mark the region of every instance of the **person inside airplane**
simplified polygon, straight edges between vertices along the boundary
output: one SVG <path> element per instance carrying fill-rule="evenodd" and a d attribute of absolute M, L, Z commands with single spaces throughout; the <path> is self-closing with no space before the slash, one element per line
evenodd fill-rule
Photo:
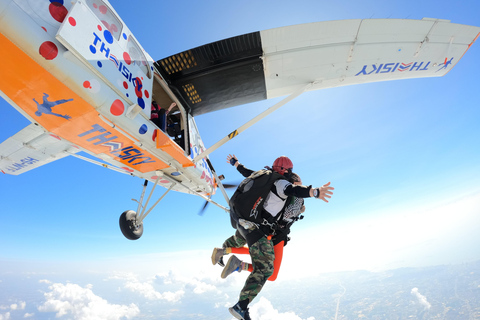
<path fill-rule="evenodd" d="M 184 130 L 182 130 L 180 120 L 181 116 L 180 112 L 175 114 L 171 114 L 167 115 L 167 134 L 173 138 L 175 142 L 183 148 L 184 144 Z"/>
<path fill-rule="evenodd" d="M 172 103 L 166 111 L 163 107 L 162 109 L 155 100 L 152 100 L 151 111 L 151 121 L 155 123 L 163 132 L 165 132 L 167 128 L 167 117 L 171 110 L 176 106 L 175 102 Z"/>

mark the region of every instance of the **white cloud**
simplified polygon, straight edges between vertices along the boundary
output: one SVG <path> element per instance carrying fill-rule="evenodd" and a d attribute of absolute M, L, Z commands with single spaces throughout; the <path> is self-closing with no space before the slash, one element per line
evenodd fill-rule
<path fill-rule="evenodd" d="M 17 304 L 17 303 L 11 305 L 10 308 L 12 311 L 15 310 L 24 310 L 26 306 L 26 302 L 22 301 Z"/>
<path fill-rule="evenodd" d="M 69 314 L 71 319 L 78 320 L 91 320 L 96 319 L 101 320 L 116 320 L 125 317 L 129 319 L 137 316 L 140 312 L 139 308 L 133 303 L 128 306 L 122 305 L 111 304 L 93 293 L 90 286 L 83 288 L 76 284 L 66 283 L 68 284 L 54 283 L 49 288 L 51 291 L 44 294 L 46 302 L 37 309 L 41 312 L 56 312 L 56 317 L 60 317 Z"/>
<path fill-rule="evenodd" d="M 182 276 L 178 273 L 174 271 L 170 270 L 167 274 L 160 274 L 155 277 L 157 282 L 165 284 L 172 284 L 174 283 L 182 285 L 185 289 L 185 290 L 190 291 L 196 294 L 202 294 L 210 291 L 217 292 L 221 292 L 216 288 L 216 283 L 218 276 L 215 278 L 210 278 L 207 276 L 205 274 L 188 278 Z"/>
<path fill-rule="evenodd" d="M 39 283 L 50 284 L 51 284 L 51 281 L 44 279 L 43 280 L 39 280 Z"/>
<path fill-rule="evenodd" d="M 181 299 L 185 292 L 182 290 L 178 290 L 175 292 L 169 292 L 169 291 L 162 293 L 156 291 L 152 284 L 147 282 L 141 282 L 137 280 L 127 281 L 125 287 L 133 292 L 139 293 L 146 298 L 150 300 L 165 300 L 171 302 L 176 302 Z"/>
<path fill-rule="evenodd" d="M 114 279 L 115 280 L 120 280 L 125 282 L 124 287 L 129 290 L 135 293 L 139 294 L 149 300 L 165 300 L 169 302 L 178 302 L 183 296 L 185 292 L 181 289 L 174 292 L 168 291 L 162 293 L 156 290 L 153 284 L 156 278 L 156 277 L 145 280 L 138 279 L 138 276 L 130 272 L 117 272 L 113 274 L 115 275 L 109 277 L 108 280 Z"/>
<path fill-rule="evenodd" d="M 8 312 L 4 314 L 0 314 L 0 320 L 9 320 L 10 318 L 10 312 Z"/>
<path fill-rule="evenodd" d="M 250 307 L 250 315 L 252 319 L 265 320 L 303 320 L 293 312 L 289 312 L 281 313 L 273 307 L 270 301 L 263 297 L 261 297 L 259 301 L 255 304 Z M 310 317 L 304 320 L 315 320 L 315 317 Z"/>
<path fill-rule="evenodd" d="M 11 319 L 11 311 L 24 310 L 26 306 L 26 302 L 23 301 L 19 301 L 21 302 L 11 304 L 10 306 L 1 305 L 0 308 L 0 310 L 8 310 L 10 311 L 3 314 L 0 314 L 0 320 L 6 320 Z"/>
<path fill-rule="evenodd" d="M 30 318 L 34 316 L 34 314 L 32 313 L 26 313 L 24 316 L 24 318 Z"/>
<path fill-rule="evenodd" d="M 4 314 L 0 314 L 0 320 L 9 320 L 10 318 L 10 312 L 8 312 Z"/>
<path fill-rule="evenodd" d="M 217 289 L 214 285 L 208 284 L 197 279 L 191 279 L 186 286 L 192 288 L 194 293 L 197 294 L 201 294 L 205 293 L 209 291 L 217 291 Z"/>
<path fill-rule="evenodd" d="M 117 280 L 124 281 L 124 288 L 141 295 L 149 300 L 163 300 L 174 303 L 179 301 L 189 292 L 199 295 L 209 292 L 220 293 L 222 292 L 217 288 L 218 280 L 207 276 L 198 276 L 184 277 L 175 271 L 171 270 L 165 273 L 158 274 L 151 278 L 141 279 L 136 275 L 130 272 L 116 272 L 106 280 Z"/>
<path fill-rule="evenodd" d="M 425 309 L 430 309 L 431 305 L 427 300 L 427 298 L 423 295 L 419 293 L 418 288 L 414 287 L 411 291 L 412 294 L 417 297 L 419 303 L 425 307 Z"/>

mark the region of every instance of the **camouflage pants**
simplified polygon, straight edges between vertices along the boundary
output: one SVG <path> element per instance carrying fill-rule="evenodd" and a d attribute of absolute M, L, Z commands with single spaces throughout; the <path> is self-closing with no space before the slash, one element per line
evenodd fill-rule
<path fill-rule="evenodd" d="M 274 263 L 275 257 L 274 252 L 273 243 L 264 236 L 250 247 L 249 250 L 253 266 L 253 272 L 248 277 L 240 295 L 239 301 L 247 299 L 251 302 L 261 290 L 268 279 L 273 273 L 274 269 Z"/>
<path fill-rule="evenodd" d="M 243 247 L 247 243 L 243 236 L 241 236 L 240 232 L 237 230 L 234 236 L 232 236 L 226 240 L 225 241 L 222 246 L 224 248 L 228 247 L 239 248 Z"/>

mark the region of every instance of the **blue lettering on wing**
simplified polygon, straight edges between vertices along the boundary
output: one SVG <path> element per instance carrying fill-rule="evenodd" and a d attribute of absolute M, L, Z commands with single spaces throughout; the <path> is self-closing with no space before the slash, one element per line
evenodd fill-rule
<path fill-rule="evenodd" d="M 374 73 L 376 74 L 383 73 L 381 74 L 399 72 L 425 71 L 429 70 L 430 64 L 431 66 L 431 61 L 425 62 L 426 61 L 420 62 L 412 62 L 406 63 L 396 62 L 377 65 L 375 64 L 368 65 L 364 65 L 362 68 L 355 76 L 359 76 L 362 75 L 366 76 L 370 75 Z"/>
<path fill-rule="evenodd" d="M 15 172 L 25 168 L 35 163 L 39 162 L 39 160 L 31 157 L 21 159 L 19 162 L 14 163 L 6 168 L 7 171 L 10 172 Z"/>

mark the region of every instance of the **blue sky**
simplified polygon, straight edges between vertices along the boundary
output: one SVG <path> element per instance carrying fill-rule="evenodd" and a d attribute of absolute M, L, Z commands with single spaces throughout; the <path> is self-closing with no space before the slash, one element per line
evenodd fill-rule
<path fill-rule="evenodd" d="M 467 262 L 480 259 L 478 230 L 480 203 L 480 169 L 478 87 L 480 44 L 476 43 L 450 73 L 443 77 L 367 84 L 306 93 L 223 146 L 209 157 L 218 173 L 225 175 L 228 182 L 239 182 L 241 176 L 224 160 L 229 153 L 236 154 L 240 161 L 253 169 L 269 166 L 278 155 L 288 155 L 305 183 L 319 186 L 331 180 L 336 192 L 329 204 L 308 199 L 306 218 L 293 228 L 291 245 L 287 246 L 282 268 L 284 279 L 295 277 L 297 268 L 304 268 L 305 274 L 358 269 L 380 270 L 391 268 Z M 157 273 L 167 274 L 174 269 L 186 278 L 177 281 L 187 293 L 205 285 L 206 292 L 221 284 L 212 278 L 199 284 L 186 277 L 202 269 L 207 274 L 221 272 L 208 265 L 211 247 L 218 246 L 232 233 L 226 213 L 211 205 L 203 217 L 196 214 L 203 204 L 203 199 L 179 193 L 169 194 L 145 221 L 145 232 L 140 240 L 131 242 L 122 237 L 117 219 L 124 210 L 137 208 L 130 198 L 139 198 L 143 181 L 72 158 L 66 158 L 19 176 L 0 175 L 2 231 L 0 235 L 0 287 L 7 282 L 8 275 L 36 273 L 50 297 L 67 288 L 67 283 L 79 284 L 78 292 L 88 293 L 88 283 L 102 283 L 91 274 L 122 274 L 117 277 L 137 290 L 142 285 L 159 283 Z M 480 26 L 480 2 L 471 0 L 458 3 L 431 1 L 335 1 L 244 1 L 240 2 L 208 1 L 163 2 L 151 1 L 138 2 L 112 1 L 114 7 L 148 53 L 156 60 L 193 47 L 232 36 L 281 26 L 327 20 L 362 18 L 439 18 L 462 24 Z M 197 117 L 197 124 L 207 147 L 279 100 L 273 99 Z M 0 106 L 2 113 L 0 140 L 6 139 L 28 125 L 28 121 L 2 100 Z M 228 302 L 233 302 L 243 282 L 237 279 L 227 283 L 231 292 Z M 17 302 L 0 298 L 0 306 Z M 126 311 L 136 313 L 125 300 Z M 213 198 L 224 203 L 220 193 Z M 314 259 L 321 255 L 323 259 L 321 265 Z M 19 294 L 18 301 L 27 301 Z"/>

